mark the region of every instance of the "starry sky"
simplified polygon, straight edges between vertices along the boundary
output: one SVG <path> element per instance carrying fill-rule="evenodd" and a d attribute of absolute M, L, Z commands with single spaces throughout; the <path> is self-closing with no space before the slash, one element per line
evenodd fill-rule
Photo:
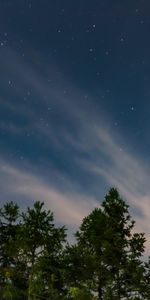
<path fill-rule="evenodd" d="M 96 206 L 100 204 L 109 188 L 113 186 L 117 187 L 122 195 L 129 202 L 131 214 L 137 222 L 136 229 L 145 232 L 148 239 L 150 232 L 150 183 L 149 179 L 150 171 L 150 71 L 150 0 L 78 0 L 74 1 L 66 0 L 0 0 L 0 161 L 0 175 L 1 205 L 9 200 L 17 201 L 23 209 L 32 204 L 36 200 L 44 201 L 47 208 L 51 209 L 54 213 L 57 224 L 64 224 L 69 228 L 68 235 L 72 236 L 72 232 L 77 228 L 82 219 L 86 215 Z M 146 246 L 150 253 L 150 241 Z"/>

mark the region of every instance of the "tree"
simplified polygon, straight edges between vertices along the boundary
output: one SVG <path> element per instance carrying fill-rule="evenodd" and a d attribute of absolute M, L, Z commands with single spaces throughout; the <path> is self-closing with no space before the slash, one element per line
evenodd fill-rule
<path fill-rule="evenodd" d="M 107 222 L 109 234 L 107 232 L 107 236 L 109 241 L 106 253 L 106 260 L 113 275 L 113 283 L 114 287 L 113 289 L 116 293 L 117 299 L 121 299 L 121 297 L 129 297 L 130 292 L 131 290 L 131 298 L 132 296 L 132 292 L 136 292 L 137 295 L 139 290 L 140 293 L 139 284 L 143 277 L 142 268 L 140 259 L 144 251 L 145 238 L 143 233 L 131 233 L 134 227 L 135 221 L 131 217 L 129 213 L 129 207 L 126 203 L 120 196 L 116 189 L 112 188 L 106 196 L 102 204 L 103 209 L 108 221 Z M 127 273 L 131 275 L 127 279 L 126 277 Z M 138 285 L 137 282 L 137 277 L 138 279 Z"/>
<path fill-rule="evenodd" d="M 56 262 L 61 249 L 62 249 L 62 243 L 65 242 L 65 238 L 66 236 L 64 227 L 58 228 L 55 227 L 53 221 L 54 220 L 52 211 L 47 211 L 43 209 L 44 203 L 39 201 L 34 204 L 33 208 L 28 207 L 27 212 L 22 214 L 23 223 L 20 230 L 20 238 L 22 255 L 25 257 L 28 267 L 29 272 L 28 289 L 28 300 L 34 299 L 33 295 L 38 292 L 36 288 L 35 290 L 36 283 L 39 279 L 39 275 L 41 280 L 43 280 L 43 286 L 45 283 L 45 289 L 50 288 L 48 277 L 46 282 L 44 281 L 48 275 L 47 269 L 54 268 L 54 259 Z M 40 265 L 41 271 L 39 268 Z"/>
<path fill-rule="evenodd" d="M 133 232 L 135 222 L 132 219 L 129 212 L 129 207 L 121 197 L 116 189 L 110 189 L 101 205 L 93 210 L 88 216 L 84 218 L 79 229 L 76 233 L 76 243 L 73 245 L 66 244 L 66 235 L 64 227 L 56 227 L 54 223 L 53 212 L 44 209 L 44 203 L 39 201 L 34 203 L 33 207 L 28 207 L 26 211 L 21 214 L 17 204 L 11 202 L 4 205 L 0 210 L 0 299 L 4 300 L 38 300 L 42 299 L 60 300 L 87 299 L 91 300 L 95 299 L 104 300 L 131 300 L 150 299 L 150 259 L 145 264 L 142 260 L 142 255 L 144 251 L 144 247 L 145 237 L 143 233 L 137 233 Z"/>
<path fill-rule="evenodd" d="M 82 248 L 84 255 L 89 257 L 91 262 L 89 270 L 89 264 L 84 264 L 85 273 L 93 283 L 93 290 L 97 289 L 98 299 L 115 299 L 119 300 L 123 297 L 129 299 L 129 296 L 132 296 L 132 290 L 138 292 L 137 283 L 134 274 L 134 269 L 130 270 L 130 278 L 126 279 L 127 271 L 134 261 L 134 268 L 140 269 L 140 263 L 139 259 L 143 252 L 145 239 L 143 234 L 132 234 L 132 230 L 134 226 L 134 222 L 131 217 L 128 210 L 128 206 L 120 196 L 116 189 L 110 189 L 109 193 L 106 196 L 100 208 L 97 208 L 85 218 L 84 218 L 79 230 L 76 234 L 78 247 Z"/>
<path fill-rule="evenodd" d="M 88 289 L 84 288 L 80 289 L 82 288 L 73 287 L 71 289 L 70 287 L 69 294 L 69 298 L 71 298 L 73 300 L 92 300 L 96 299 L 94 297 Z"/>
<path fill-rule="evenodd" d="M 84 254 L 84 258 L 87 258 L 84 264 L 84 271 L 86 275 L 87 282 L 91 281 L 91 285 L 94 292 L 97 291 L 99 299 L 101 300 L 103 299 L 104 289 L 106 285 L 106 281 L 108 280 L 108 271 L 104 263 L 105 247 L 104 245 L 106 241 L 105 232 L 106 234 L 107 221 L 106 217 L 101 209 L 102 208 L 97 208 L 85 218 L 84 218 L 79 230 L 76 234 L 78 245 L 82 250 Z"/>
<path fill-rule="evenodd" d="M 19 242 L 18 235 L 20 224 L 20 214 L 18 205 L 12 202 L 8 202 L 0 210 L 0 242 L 1 240 L 0 247 L 0 278 L 1 294 L 1 298 L 8 299 L 19 299 L 19 294 L 23 300 L 23 295 L 20 288 L 22 285 L 25 289 L 25 283 L 24 270 L 24 266 L 22 267 L 19 257 Z M 23 276 L 23 281 L 22 278 L 22 274 Z"/>

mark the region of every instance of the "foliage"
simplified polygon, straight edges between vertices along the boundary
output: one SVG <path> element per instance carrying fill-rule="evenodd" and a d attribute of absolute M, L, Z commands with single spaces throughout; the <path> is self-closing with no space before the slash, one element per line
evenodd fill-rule
<path fill-rule="evenodd" d="M 143 255 L 144 251 L 145 237 L 143 233 L 136 233 L 134 229 L 135 222 L 130 215 L 128 205 L 121 197 L 116 189 L 112 188 L 108 193 L 100 206 L 96 208 L 87 216 L 83 220 L 76 234 L 76 243 L 72 245 L 66 242 L 66 231 L 65 227 L 56 227 L 54 221 L 54 217 L 52 212 L 44 208 L 44 203 L 38 201 L 34 203 L 33 207 L 28 207 L 26 211 L 22 212 L 17 204 L 12 202 L 6 203 L 0 210 L 0 299 L 4 300 L 38 300 L 42 299 L 61 300 L 94 300 L 98 299 L 103 300 L 125 300 L 150 299 L 150 258 L 147 262 L 143 262 Z"/>

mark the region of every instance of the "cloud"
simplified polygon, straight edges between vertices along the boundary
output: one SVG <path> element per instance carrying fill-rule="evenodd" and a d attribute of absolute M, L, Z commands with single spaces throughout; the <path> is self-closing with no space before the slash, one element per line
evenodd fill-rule
<path fill-rule="evenodd" d="M 150 252 L 150 243 L 149 239 L 150 233 L 150 225 L 149 221 L 150 215 L 150 197 L 149 180 L 150 168 L 146 164 L 144 160 L 138 157 L 136 157 L 135 153 L 131 153 L 131 151 L 124 150 L 123 142 L 122 139 L 114 135 L 114 133 L 104 129 L 104 126 L 98 126 L 93 129 L 92 139 L 92 143 L 87 143 L 87 150 L 90 146 L 90 151 L 91 155 L 90 159 L 86 160 L 79 160 L 79 164 L 82 164 L 83 168 L 85 168 L 90 176 L 95 176 L 97 182 L 100 182 L 102 177 L 106 181 L 109 186 L 114 186 L 118 188 L 121 194 L 129 204 L 133 215 L 136 221 L 136 230 L 146 233 L 147 241 L 147 253 Z"/>
<path fill-rule="evenodd" d="M 89 98 L 87 103 L 84 97 L 84 91 L 74 85 L 52 62 L 49 68 L 44 64 L 46 69 L 45 73 L 38 68 L 36 64 L 32 64 L 32 68 L 20 57 L 11 48 L 3 53 L 1 61 L 5 69 L 6 73 L 11 71 L 13 77 L 15 77 L 14 84 L 15 90 L 11 89 L 11 93 L 17 97 L 22 96 L 22 91 L 29 89 L 33 95 L 33 101 L 27 101 L 22 107 L 22 101 L 13 102 L 9 98 L 5 99 L 1 98 L 0 102 L 3 107 L 28 121 L 24 125 L 20 127 L 15 123 L 6 124 L 1 123 L 2 128 L 10 132 L 10 135 L 21 135 L 24 128 L 29 132 L 32 130 L 35 133 L 33 139 L 41 150 L 41 157 L 43 148 L 46 147 L 48 152 L 53 148 L 59 159 L 69 165 L 70 174 L 67 175 L 63 168 L 59 171 L 50 155 L 42 158 L 45 162 L 45 171 L 40 164 L 36 167 L 36 172 L 31 161 L 25 169 L 20 167 L 18 163 L 14 162 L 8 163 L 7 159 L 1 159 L 1 172 L 0 170 L 1 181 L 0 186 L 4 200 L 15 199 L 26 204 L 38 199 L 45 201 L 48 207 L 52 209 L 56 215 L 57 222 L 65 223 L 73 227 L 78 225 L 83 217 L 103 198 L 104 194 L 110 186 L 116 186 L 120 191 L 130 205 L 133 213 L 133 217 L 137 220 L 136 228 L 140 231 L 145 231 L 148 238 L 150 231 L 150 227 L 149 223 L 150 211 L 149 204 L 150 200 L 149 179 L 150 170 L 142 157 L 139 157 L 130 149 L 129 140 L 126 146 L 124 138 L 121 133 L 109 128 L 111 122 L 110 117 L 103 111 L 102 107 L 96 108 L 92 104 L 96 99 Z M 47 110 L 51 105 L 54 110 L 54 118 L 53 112 L 49 111 L 49 115 L 40 124 L 40 119 L 44 111 L 47 116 Z M 52 171 L 49 171 L 49 165 L 53 164 Z M 60 175 L 57 183 L 56 173 Z M 150 252 L 150 246 L 147 242 L 147 248 Z M 46 81 L 49 75 L 50 81 Z M 98 120 L 101 115 L 101 121 Z M 49 123 L 47 127 L 47 119 Z M 70 151 L 68 155 L 68 148 Z"/>
<path fill-rule="evenodd" d="M 75 191 L 72 191 L 72 187 L 65 192 L 63 192 L 57 187 L 52 186 L 46 182 L 46 180 L 39 175 L 35 175 L 33 170 L 28 171 L 7 163 L 3 160 L 1 160 L 0 165 L 0 173 L 1 181 L 0 185 L 1 189 L 1 195 L 3 195 L 3 202 L 11 200 L 19 202 L 22 208 L 26 207 L 28 202 L 30 206 L 30 204 L 37 200 L 44 201 L 48 209 L 54 212 L 56 221 L 58 223 L 68 225 L 75 228 L 79 225 L 82 219 L 92 208 L 97 206 L 97 201 L 93 198 L 85 197 Z"/>

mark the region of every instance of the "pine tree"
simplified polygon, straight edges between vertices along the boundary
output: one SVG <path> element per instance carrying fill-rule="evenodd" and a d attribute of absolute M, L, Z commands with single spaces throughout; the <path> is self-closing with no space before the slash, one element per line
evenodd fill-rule
<path fill-rule="evenodd" d="M 58 255 L 62 247 L 62 243 L 65 242 L 65 238 L 66 236 L 64 227 L 56 228 L 53 221 L 54 221 L 53 214 L 51 211 L 47 211 L 43 209 L 44 203 L 38 201 L 34 204 L 33 208 L 28 208 L 26 212 L 22 214 L 23 222 L 20 233 L 22 252 L 23 256 L 25 256 L 27 263 L 29 272 L 28 289 L 28 300 L 34 299 L 34 294 L 39 293 L 36 287 L 38 286 L 37 283 L 40 279 L 41 284 L 43 281 L 43 288 L 44 290 L 48 289 L 50 293 L 53 287 L 51 284 L 51 279 L 54 272 L 55 266 L 54 264 L 58 262 Z M 50 268 L 53 269 L 50 273 Z"/>
<path fill-rule="evenodd" d="M 76 234 L 78 247 L 84 252 L 84 257 L 88 256 L 88 261 L 84 266 L 86 277 L 88 276 L 88 280 L 93 281 L 93 291 L 97 290 L 98 298 L 99 300 L 106 299 L 114 299 L 119 300 L 123 298 L 123 297 L 128 299 L 133 296 L 133 293 L 140 294 L 140 289 L 137 283 L 137 277 L 142 283 L 143 270 L 140 258 L 144 250 L 144 245 L 145 239 L 144 234 L 131 233 L 135 223 L 132 219 L 129 213 L 128 206 L 120 196 L 116 189 L 111 189 L 105 198 L 100 208 L 95 209 L 85 218 L 84 218 L 79 230 Z M 135 276 L 135 268 L 138 276 Z M 128 279 L 126 274 L 130 274 Z M 130 267 L 134 265 L 134 269 Z"/>

